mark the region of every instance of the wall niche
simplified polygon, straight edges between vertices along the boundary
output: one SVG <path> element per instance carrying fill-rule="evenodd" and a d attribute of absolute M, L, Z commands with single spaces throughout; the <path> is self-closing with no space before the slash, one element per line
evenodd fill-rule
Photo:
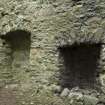
<path fill-rule="evenodd" d="M 98 70 L 100 65 L 101 64 L 99 64 L 101 52 L 101 43 L 92 44 L 88 43 L 81 43 L 79 44 L 67 45 L 59 47 L 58 49 L 59 51 L 59 62 L 60 64 L 59 69 L 60 75 L 59 80 L 60 78 L 60 84 L 63 88 L 67 88 L 71 89 L 77 87 L 81 88 L 82 89 L 95 89 L 99 84 L 100 86 L 99 80 L 98 82 L 99 74 Z"/>
<path fill-rule="evenodd" d="M 13 74 L 12 74 L 14 79 L 17 80 L 19 80 L 16 78 L 22 78 L 18 76 L 20 76 L 24 75 L 24 72 L 29 71 L 29 61 L 30 51 L 31 37 L 31 33 L 27 31 L 23 30 L 14 30 L 16 31 L 11 31 L 7 33 L 6 34 L 1 36 L 1 40 L 2 39 L 4 40 L 3 45 L 4 46 L 8 45 L 11 50 L 10 56 L 11 62 L 12 60 L 11 65 L 11 70 Z M 24 76 L 23 77 L 24 79 Z M 13 80 L 12 81 L 13 83 Z"/>

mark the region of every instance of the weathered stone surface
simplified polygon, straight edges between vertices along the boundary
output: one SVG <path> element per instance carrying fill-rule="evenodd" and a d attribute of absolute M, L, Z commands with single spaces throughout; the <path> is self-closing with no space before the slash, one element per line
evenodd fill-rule
<path fill-rule="evenodd" d="M 78 100 L 83 98 L 83 94 L 79 92 L 70 92 L 70 95 L 69 93 L 68 98 L 73 99 L 74 97 L 74 99 Z"/>
<path fill-rule="evenodd" d="M 63 87 L 59 86 L 53 84 L 51 87 L 51 90 L 56 94 L 60 94 L 62 92 L 62 88 Z"/>
<path fill-rule="evenodd" d="M 70 90 L 67 88 L 65 88 L 62 92 L 60 96 L 63 97 L 65 97 L 69 95 Z"/>
<path fill-rule="evenodd" d="M 96 105 L 97 104 L 99 100 L 95 97 L 92 97 L 88 95 L 84 95 L 83 99 L 85 104 L 86 105 Z"/>
<path fill-rule="evenodd" d="M 105 96 L 103 95 L 99 97 L 99 103 L 101 103 L 105 104 Z"/>
<path fill-rule="evenodd" d="M 21 98 L 18 101 L 20 102 L 19 105 L 25 104 L 26 105 L 34 104 L 37 105 L 47 105 L 45 104 L 53 105 L 51 104 L 58 105 L 70 105 L 63 102 L 60 98 L 53 96 L 52 90 L 55 89 L 58 93 L 62 93 L 59 86 L 59 67 L 60 65 L 58 60 L 59 56 L 59 51 L 56 49 L 60 46 L 71 45 L 74 43 L 101 43 L 105 43 L 105 0 L 0 0 L 0 38 L 3 34 L 5 36 L 9 32 L 18 30 L 22 30 L 31 33 L 31 42 L 29 51 L 27 56 L 27 51 L 13 51 L 10 45 L 7 41 L 0 39 L 0 88 L 6 87 L 13 88 L 18 88 L 17 93 L 23 94 L 17 97 Z M 99 58 L 99 67 L 95 68 L 101 73 L 96 78 L 99 83 L 99 87 L 101 87 L 103 93 L 105 93 L 104 85 L 105 85 L 104 77 L 105 61 L 104 63 L 105 50 L 104 46 L 102 51 L 103 55 Z M 92 95 L 90 91 L 89 93 L 83 92 L 91 97 L 85 96 L 85 100 L 87 104 L 97 103 L 97 98 L 92 98 L 98 95 L 96 93 Z M 71 92 L 70 97 L 76 93 L 78 98 L 82 95 L 77 93 L 81 91 L 79 90 L 74 87 Z M 67 89 L 63 96 L 67 96 L 69 92 Z M 52 84 L 56 84 L 58 85 L 52 88 Z M 72 105 L 78 105 L 75 101 Z M 18 42 L 19 43 L 24 42 L 23 40 Z M 14 85 L 12 84 L 18 84 L 18 87 Z M 82 101 L 78 104 L 82 105 Z M 43 93 L 46 89 L 47 92 Z"/>

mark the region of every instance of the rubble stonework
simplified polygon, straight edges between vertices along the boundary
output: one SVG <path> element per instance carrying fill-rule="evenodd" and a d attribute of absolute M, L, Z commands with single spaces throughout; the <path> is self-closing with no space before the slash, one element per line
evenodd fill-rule
<path fill-rule="evenodd" d="M 78 105 L 104 105 L 105 103 L 104 98 L 105 100 L 105 1 L 103 0 L 0 0 L 0 88 L 0 92 L 3 93 L 5 98 L 5 90 L 11 94 L 15 93 L 16 98 L 14 99 L 18 105 Z M 98 65 L 96 65 L 98 69 L 96 71 L 97 75 L 96 81 L 98 81 L 99 85 L 96 85 L 96 88 L 85 88 L 81 89 L 80 87 L 76 86 L 71 88 L 67 87 L 63 87 L 60 83 L 61 67 L 65 67 L 63 61 L 58 54 L 60 53 L 59 48 L 63 49 L 62 48 L 66 46 L 70 47 L 76 44 L 78 46 L 82 44 L 96 45 L 100 43 L 100 53 L 98 53 L 99 59 L 97 59 Z M 31 38 L 22 38 L 24 33 L 29 34 Z M 3 101 L 0 101 L 2 105 L 7 103 Z M 8 39 L 8 33 L 12 39 Z M 27 46 L 25 49 L 25 42 Z M 2 94 L 0 98 L 2 100 Z M 12 105 L 12 103 L 9 104 Z"/>

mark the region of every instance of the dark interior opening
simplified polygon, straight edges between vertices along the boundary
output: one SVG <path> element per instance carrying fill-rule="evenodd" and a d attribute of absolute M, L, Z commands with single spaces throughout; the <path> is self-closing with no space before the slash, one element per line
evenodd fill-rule
<path fill-rule="evenodd" d="M 6 52 L 5 53 L 6 58 L 8 58 L 8 61 L 12 61 L 8 64 L 9 65 L 4 67 L 8 70 L 5 72 L 10 72 L 8 73 L 12 75 L 13 76 L 9 79 L 13 80 L 9 82 L 15 83 L 19 82 L 20 81 L 22 81 L 18 79 L 18 81 L 17 80 L 17 78 L 21 78 L 17 76 L 20 76 L 20 74 L 24 74 L 25 72 L 29 72 L 30 68 L 29 69 L 30 65 L 29 61 L 30 57 L 30 53 L 31 37 L 31 33 L 27 31 L 23 30 L 13 30 L 15 31 L 11 31 L 5 34 L 6 35 L 1 35 L 0 38 L 3 39 L 4 43 L 3 41 L 3 47 L 4 47 Z M 25 78 L 25 75 L 22 75 L 22 78 Z M 9 48 L 10 52 L 8 53 L 7 49 L 8 50 Z"/>
<path fill-rule="evenodd" d="M 16 31 L 11 31 L 6 34 L 7 35 L 2 35 L 1 38 L 5 40 L 5 43 L 9 44 L 10 48 L 11 48 L 11 52 L 12 66 L 13 69 L 22 69 L 19 67 L 27 67 L 29 64 L 30 48 L 31 40 L 31 33 L 27 31 L 23 30 L 14 30 Z"/>
<path fill-rule="evenodd" d="M 101 44 L 91 44 L 83 43 L 81 44 L 74 44 L 71 46 L 67 46 L 69 45 L 65 46 L 59 47 L 59 58 L 60 58 L 59 60 L 61 65 L 60 68 L 60 85 L 65 88 L 65 87 L 70 88 L 78 87 L 81 88 L 96 88 L 94 87 L 98 84 L 97 80 L 98 76 L 99 75 L 97 71 L 98 69 L 99 64 L 98 62 L 100 59 Z"/>
<path fill-rule="evenodd" d="M 30 32 L 22 30 L 14 30 L 16 31 L 11 31 L 9 32 L 5 35 L 0 36 L 1 38 L 5 40 L 6 41 L 2 44 L 6 45 L 4 44 L 8 43 L 10 45 L 13 50 L 23 50 L 28 49 L 26 50 L 30 49 L 31 37 L 31 36 Z"/>

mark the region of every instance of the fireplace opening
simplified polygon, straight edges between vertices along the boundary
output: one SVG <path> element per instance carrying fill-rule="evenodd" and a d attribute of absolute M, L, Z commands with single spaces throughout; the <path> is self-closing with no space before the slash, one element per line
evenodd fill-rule
<path fill-rule="evenodd" d="M 79 44 L 74 44 L 70 46 L 69 45 L 60 47 L 58 48 L 59 50 L 59 57 L 60 67 L 59 65 L 60 71 L 60 85 L 65 88 L 71 88 L 69 89 L 76 87 L 78 87 L 82 89 L 86 88 L 90 88 L 94 89 L 99 83 L 98 84 L 97 78 L 99 77 L 99 73 L 97 72 L 99 68 L 99 64 L 101 48 L 101 44 L 92 44 L 83 43 Z"/>

